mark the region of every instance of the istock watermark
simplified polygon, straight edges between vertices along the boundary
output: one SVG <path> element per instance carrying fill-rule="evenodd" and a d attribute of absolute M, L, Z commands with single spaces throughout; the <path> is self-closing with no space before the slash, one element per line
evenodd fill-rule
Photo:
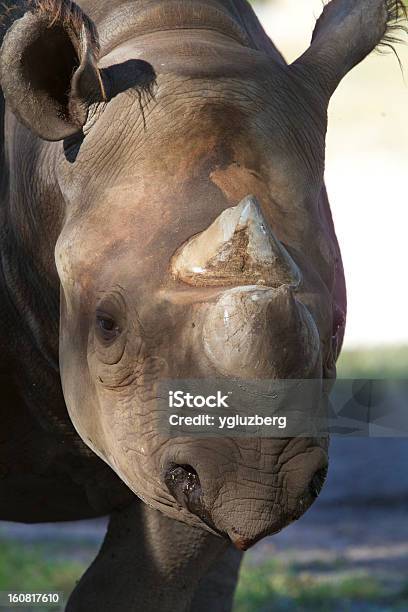
<path fill-rule="evenodd" d="M 194 435 L 214 436 L 215 435 L 260 436 L 264 437 L 279 436 L 315 435 L 317 431 L 316 405 L 321 410 L 322 381 L 308 382 L 307 387 L 300 381 L 274 381 L 271 387 L 271 381 L 250 381 L 223 379 L 197 379 L 195 380 L 169 380 L 162 383 L 159 395 L 162 400 L 159 407 L 161 432 L 171 436 Z M 314 407 L 309 413 L 313 417 L 305 429 L 304 414 L 305 402 Z M 319 418 L 324 413 L 320 410 Z"/>
<path fill-rule="evenodd" d="M 237 429 L 243 427 L 271 427 L 281 429 L 286 429 L 287 423 L 287 416 L 267 416 L 255 415 L 245 416 L 237 414 L 230 416 L 220 416 L 222 415 L 213 416 L 209 414 L 199 414 L 195 416 L 190 416 L 175 414 L 171 414 L 168 420 L 171 427 L 211 427 L 221 429 Z"/>
<path fill-rule="evenodd" d="M 160 382 L 157 396 L 160 431 L 170 437 L 191 435 L 195 436 L 302 437 L 325 436 L 408 437 L 408 380 L 396 380 L 340 379 L 336 381 L 315 379 L 299 380 L 272 380 L 191 379 L 187 380 L 166 380 Z"/>
<path fill-rule="evenodd" d="M 205 406 L 209 408 L 229 408 L 227 401 L 232 392 L 230 392 L 226 395 L 222 395 L 221 391 L 217 391 L 216 395 L 202 396 L 204 395 L 194 395 L 190 393 L 185 393 L 181 390 L 173 391 L 169 390 L 169 408 L 202 408 Z"/>

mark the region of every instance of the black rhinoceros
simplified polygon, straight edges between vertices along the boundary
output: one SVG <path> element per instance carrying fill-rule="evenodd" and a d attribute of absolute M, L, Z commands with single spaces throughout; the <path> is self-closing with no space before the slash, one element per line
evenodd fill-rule
<path fill-rule="evenodd" d="M 81 0 L 78 5 L 66 0 L 38 0 L 3 5 L 3 39 L 0 58 L 1 100 L 0 374 L 2 383 L 0 458 L 0 519 L 25 522 L 76 520 L 111 514 L 108 533 L 99 555 L 70 597 L 67 610 L 191 612 L 230 610 L 242 550 L 300 517 L 320 492 L 327 466 L 327 437 L 166 437 L 156 426 L 156 387 L 162 379 L 333 379 L 344 332 L 346 303 L 342 264 L 323 181 L 327 106 L 341 78 L 380 43 L 389 43 L 404 7 L 396 0 L 331 0 L 319 18 L 310 48 L 289 67 L 267 37 L 246 0 Z"/>

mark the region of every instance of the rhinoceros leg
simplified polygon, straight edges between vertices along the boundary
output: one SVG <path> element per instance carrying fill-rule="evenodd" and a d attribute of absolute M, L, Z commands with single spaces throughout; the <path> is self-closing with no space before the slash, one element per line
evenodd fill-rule
<path fill-rule="evenodd" d="M 66 608 L 67 612 L 158 612 L 189 612 L 191 602 L 200 580 L 225 551 L 228 545 L 225 541 L 202 530 L 168 518 L 137 500 L 123 510 L 114 512 L 111 516 L 106 536 L 100 551 L 94 562 L 86 572 L 72 593 Z M 209 608 L 223 611 L 229 608 Z"/>
<path fill-rule="evenodd" d="M 231 546 L 227 550 L 220 559 L 215 561 L 206 575 L 200 581 L 191 604 L 189 612 L 227 612 L 231 612 L 236 584 L 238 579 L 238 573 L 243 554 Z"/>

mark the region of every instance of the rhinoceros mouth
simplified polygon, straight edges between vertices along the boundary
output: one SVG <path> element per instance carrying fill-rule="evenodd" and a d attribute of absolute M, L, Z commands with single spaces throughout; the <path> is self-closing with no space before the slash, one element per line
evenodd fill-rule
<path fill-rule="evenodd" d="M 169 491 L 180 507 L 199 518 L 209 529 L 213 533 L 229 540 L 238 550 L 245 551 L 254 545 L 263 538 L 278 533 L 293 521 L 297 520 L 308 510 L 320 493 L 327 475 L 327 465 L 318 468 L 305 488 L 304 493 L 299 498 L 295 507 L 289 512 L 275 505 L 274 510 L 275 517 L 271 514 L 267 523 L 255 530 L 249 524 L 247 529 L 233 524 L 229 525 L 228 512 L 222 521 L 222 529 L 213 518 L 213 512 L 206 507 L 204 493 L 198 473 L 191 465 L 171 463 L 167 468 L 164 474 L 164 481 Z"/>

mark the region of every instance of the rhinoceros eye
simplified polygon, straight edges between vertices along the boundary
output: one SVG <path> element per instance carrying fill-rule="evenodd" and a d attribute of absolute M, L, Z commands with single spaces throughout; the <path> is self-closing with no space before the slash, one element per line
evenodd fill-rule
<path fill-rule="evenodd" d="M 97 313 L 96 318 L 96 327 L 98 334 L 102 340 L 106 342 L 110 342 L 116 339 L 120 335 L 121 331 L 120 327 L 116 322 L 111 316 L 104 313 Z"/>

